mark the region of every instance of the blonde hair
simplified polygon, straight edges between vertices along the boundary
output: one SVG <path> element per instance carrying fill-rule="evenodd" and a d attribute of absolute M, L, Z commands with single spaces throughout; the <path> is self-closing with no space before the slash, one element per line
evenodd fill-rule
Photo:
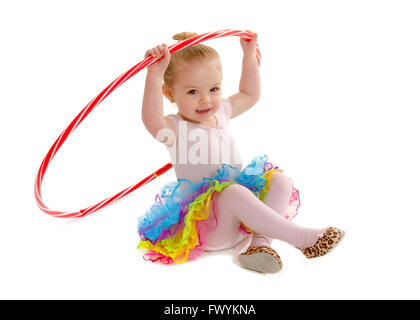
<path fill-rule="evenodd" d="M 164 74 L 163 79 L 165 85 L 170 88 L 174 84 L 177 68 L 177 66 L 192 62 L 199 59 L 212 58 L 217 58 L 220 62 L 220 58 L 216 50 L 208 46 L 201 44 L 197 44 L 192 46 L 182 49 L 172 54 L 171 57 L 170 62 Z M 198 35 L 197 33 L 187 32 L 181 32 L 183 33 L 178 33 L 173 36 L 173 39 L 182 41 L 187 39 Z"/>

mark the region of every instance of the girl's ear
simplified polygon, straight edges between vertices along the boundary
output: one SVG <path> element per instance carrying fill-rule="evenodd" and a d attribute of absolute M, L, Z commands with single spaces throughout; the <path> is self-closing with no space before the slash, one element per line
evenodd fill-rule
<path fill-rule="evenodd" d="M 164 84 L 162 84 L 162 91 L 164 96 L 172 103 L 175 101 L 172 94 L 171 90 Z"/>

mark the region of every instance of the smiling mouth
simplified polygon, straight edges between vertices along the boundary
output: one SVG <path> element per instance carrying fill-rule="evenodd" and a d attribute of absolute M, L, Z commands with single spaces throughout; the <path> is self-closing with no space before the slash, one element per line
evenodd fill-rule
<path fill-rule="evenodd" d="M 201 109 L 196 109 L 195 111 L 199 113 L 205 113 L 211 110 L 213 108 L 209 107 L 211 108 Z"/>

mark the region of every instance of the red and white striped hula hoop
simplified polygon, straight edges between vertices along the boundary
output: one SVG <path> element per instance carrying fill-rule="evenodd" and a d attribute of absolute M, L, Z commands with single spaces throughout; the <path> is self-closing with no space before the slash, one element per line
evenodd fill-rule
<path fill-rule="evenodd" d="M 139 182 L 87 208 L 76 211 L 59 211 L 48 208 L 42 201 L 41 190 L 43 179 L 49 164 L 52 160 L 57 152 L 69 136 L 89 114 L 92 110 L 96 107 L 112 92 L 121 85 L 140 71 L 158 60 L 158 58 L 148 57 L 134 66 L 126 72 L 121 75 L 110 84 L 98 95 L 86 105 L 67 127 L 60 135 L 51 147 L 42 162 L 37 174 L 34 189 L 35 197 L 38 207 L 43 211 L 51 216 L 65 218 L 81 218 L 109 205 L 123 198 L 141 186 L 146 184 L 167 171 L 172 168 L 171 162 L 165 165 Z M 214 32 L 211 32 L 196 36 L 174 44 L 168 47 L 171 54 L 182 49 L 202 42 L 207 40 L 230 36 L 237 36 L 249 41 L 252 35 L 246 31 L 228 29 Z M 259 65 L 261 54 L 257 42 L 256 51 L 256 56 Z"/>

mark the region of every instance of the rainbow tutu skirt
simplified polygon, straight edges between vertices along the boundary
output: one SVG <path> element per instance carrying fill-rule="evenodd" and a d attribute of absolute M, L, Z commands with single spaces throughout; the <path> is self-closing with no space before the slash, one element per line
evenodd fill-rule
<path fill-rule="evenodd" d="M 242 170 L 227 164 L 222 164 L 215 177 L 204 177 L 200 183 L 194 183 L 186 179 L 181 179 L 165 184 L 156 198 L 155 202 L 139 220 L 138 229 L 141 240 L 137 248 L 145 250 L 144 259 L 153 262 L 160 262 L 164 264 L 181 263 L 195 259 L 206 250 L 206 234 L 217 226 L 210 226 L 207 220 L 209 216 L 209 210 L 215 194 L 232 184 L 237 183 L 246 187 L 253 192 L 255 196 L 264 202 L 269 191 L 272 177 L 275 172 L 283 172 L 277 166 L 267 161 L 267 155 L 261 155 L 256 157 Z M 300 205 L 299 192 L 293 187 L 287 211 L 284 216 L 288 219 L 294 218 Z M 242 224 L 239 231 L 245 233 L 253 233 L 248 227 Z M 217 221 L 217 210 L 212 211 Z"/>

